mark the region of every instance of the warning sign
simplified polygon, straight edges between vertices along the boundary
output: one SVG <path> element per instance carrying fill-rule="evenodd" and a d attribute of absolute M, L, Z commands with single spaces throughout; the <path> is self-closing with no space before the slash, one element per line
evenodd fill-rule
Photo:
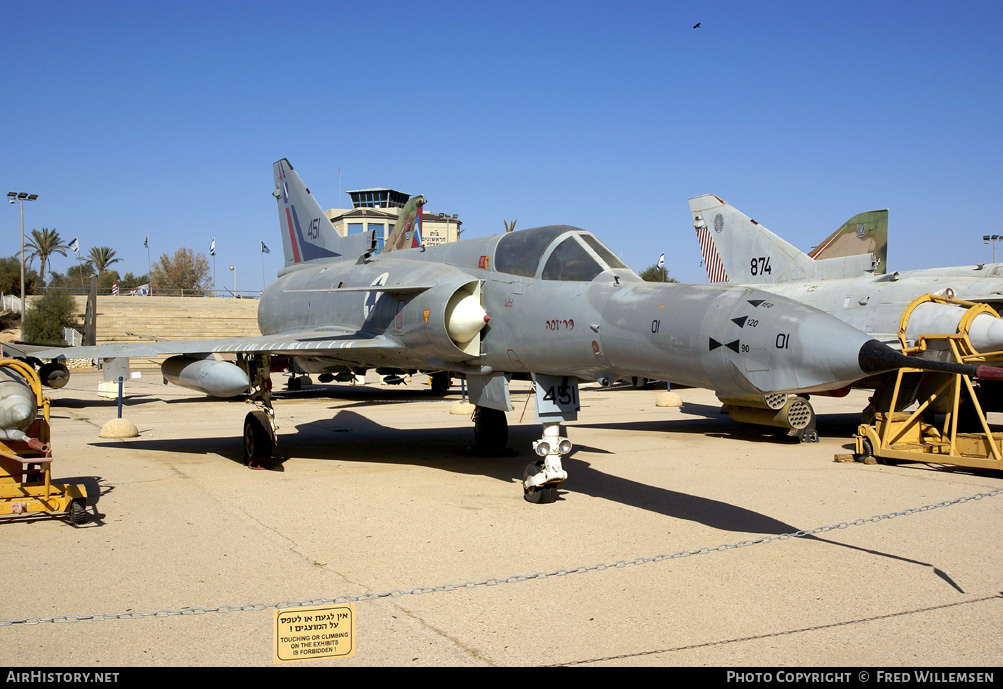
<path fill-rule="evenodd" d="M 279 663 L 354 656 L 355 612 L 353 603 L 339 606 L 288 609 L 275 611 L 275 663 Z"/>

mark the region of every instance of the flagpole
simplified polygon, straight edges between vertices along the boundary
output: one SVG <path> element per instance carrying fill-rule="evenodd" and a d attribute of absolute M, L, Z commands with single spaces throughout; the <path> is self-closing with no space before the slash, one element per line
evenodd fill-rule
<path fill-rule="evenodd" d="M 266 287 L 264 265 L 264 253 L 270 253 L 270 251 L 263 241 L 260 241 L 259 251 L 261 255 L 262 269 L 262 283 L 263 285 L 262 294 Z"/>
<path fill-rule="evenodd" d="M 149 241 L 149 237 L 147 233 L 146 237 L 145 246 L 147 248 L 148 258 L 148 268 L 147 283 L 149 286 L 147 296 L 151 296 L 153 292 L 152 276 L 151 261 L 150 256 Z"/>
<path fill-rule="evenodd" d="M 216 290 L 216 261 L 215 242 L 215 238 L 213 237 L 210 247 L 210 254 L 213 258 L 213 297 L 217 297 Z"/>

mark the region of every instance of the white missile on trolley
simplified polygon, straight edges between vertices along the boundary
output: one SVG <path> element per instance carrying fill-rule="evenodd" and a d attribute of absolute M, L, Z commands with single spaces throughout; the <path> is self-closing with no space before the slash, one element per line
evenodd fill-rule
<path fill-rule="evenodd" d="M 968 309 L 960 306 L 930 302 L 916 305 L 909 316 L 905 332 L 908 342 L 915 342 L 919 336 L 933 334 L 957 334 Z M 974 349 L 981 353 L 997 352 L 1003 350 L 1003 320 L 986 313 L 977 313 L 967 325 L 968 336 Z"/>
<path fill-rule="evenodd" d="M 35 420 L 38 410 L 36 396 L 27 381 L 20 375 L 12 370 L 5 368 L 0 368 L 0 438 L 27 441 L 27 436 L 25 432 Z"/>

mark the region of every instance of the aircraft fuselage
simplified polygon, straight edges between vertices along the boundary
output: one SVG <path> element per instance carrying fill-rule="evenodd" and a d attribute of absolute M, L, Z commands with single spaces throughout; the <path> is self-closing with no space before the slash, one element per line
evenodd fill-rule
<path fill-rule="evenodd" d="M 402 345 L 396 351 L 360 352 L 356 358 L 349 348 L 337 351 L 336 360 L 363 367 L 436 368 L 481 374 L 496 372 L 571 375 L 584 379 L 638 376 L 704 387 L 735 394 L 826 389 L 843 385 L 862 376 L 856 354 L 867 337 L 810 307 L 758 290 L 643 282 L 630 269 L 604 269 L 590 280 L 545 279 L 548 251 L 535 258 L 533 275 L 507 273 L 497 269 L 506 234 L 435 247 L 398 251 L 363 262 L 334 260 L 286 269 L 265 292 L 259 310 L 259 325 L 264 335 L 332 327 L 356 329 L 360 335 L 388 337 Z M 478 334 L 474 346 L 465 348 L 448 336 L 450 296 L 462 290 L 476 292 L 490 320 Z M 582 231 L 569 228 L 549 229 L 554 238 L 549 248 Z"/>

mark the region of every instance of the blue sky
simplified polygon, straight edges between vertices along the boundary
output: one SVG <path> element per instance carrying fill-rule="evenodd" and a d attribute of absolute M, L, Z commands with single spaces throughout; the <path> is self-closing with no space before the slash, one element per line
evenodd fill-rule
<path fill-rule="evenodd" d="M 5 77 L 0 106 L 4 135 L 0 190 L 38 193 L 39 201 L 25 205 L 25 229 L 55 227 L 67 241 L 77 235 L 84 255 L 93 246 L 111 246 L 124 261 L 113 266 L 121 272 L 146 273 L 145 235 L 150 234 L 152 259 L 185 246 L 204 252 L 216 237 L 216 283 L 231 288 L 236 264 L 238 290 L 257 290 L 263 285 L 259 240 L 272 247 L 263 267 L 268 282 L 282 265 L 271 163 L 288 157 L 324 208 L 348 206 L 343 190 L 385 186 L 428 197 L 431 212 L 459 213 L 467 237 L 503 232 L 503 218 L 525 227 L 567 223 L 593 231 L 637 271 L 652 265 L 663 251 L 671 275 L 685 282 L 705 283 L 687 204 L 688 197 L 713 192 L 800 248 L 807 250 L 856 212 L 888 207 L 890 270 L 986 262 L 993 254 L 980 237 L 1003 231 L 1003 162 L 1000 132 L 1003 2 L 682 2 L 223 2 L 41 2 L 4 6 L 0 51 Z M 0 225 L 0 255 L 14 255 L 19 243 L 17 206 L 10 206 Z M 54 269 L 65 273 L 73 258 L 55 257 Z"/>

